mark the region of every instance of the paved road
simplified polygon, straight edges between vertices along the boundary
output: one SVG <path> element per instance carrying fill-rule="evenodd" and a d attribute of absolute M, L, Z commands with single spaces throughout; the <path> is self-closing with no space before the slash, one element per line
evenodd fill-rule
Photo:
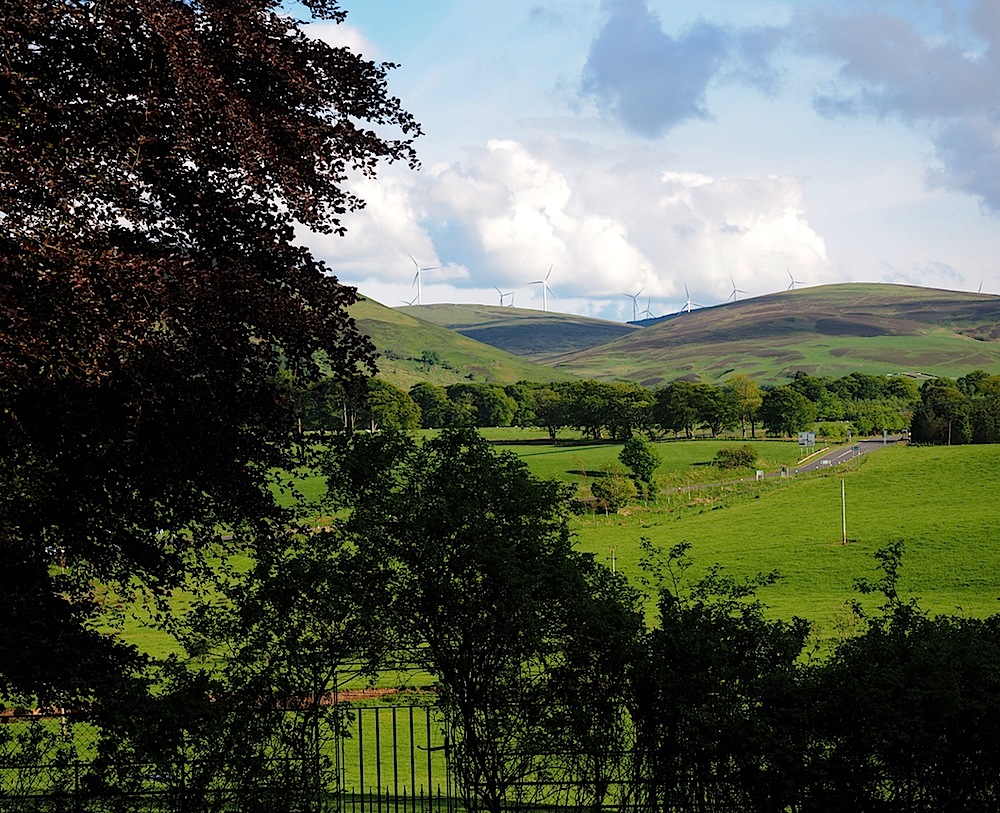
<path fill-rule="evenodd" d="M 853 444 L 826 451 L 817 455 L 807 463 L 793 469 L 792 473 L 797 474 L 838 465 L 849 461 L 862 454 L 877 450 L 901 441 L 901 436 L 890 436 L 885 441 L 881 439 L 873 440 L 860 440 Z M 855 452 L 855 446 L 859 448 Z"/>

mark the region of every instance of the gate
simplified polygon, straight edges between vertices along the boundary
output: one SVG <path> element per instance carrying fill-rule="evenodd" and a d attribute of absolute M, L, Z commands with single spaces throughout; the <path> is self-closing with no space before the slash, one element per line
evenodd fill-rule
<path fill-rule="evenodd" d="M 347 813 L 454 813 L 458 809 L 448 760 L 450 744 L 437 708 L 430 705 L 354 706 L 349 713 L 353 724 L 337 741 L 338 809 Z"/>

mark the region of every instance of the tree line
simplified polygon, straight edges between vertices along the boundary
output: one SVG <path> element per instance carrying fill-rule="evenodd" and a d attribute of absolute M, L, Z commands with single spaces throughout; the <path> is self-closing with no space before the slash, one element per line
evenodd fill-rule
<path fill-rule="evenodd" d="M 841 434 L 845 422 L 856 435 L 906 431 L 923 395 L 916 381 L 906 376 L 878 376 L 854 373 L 836 379 L 815 377 L 799 372 L 784 386 L 761 385 L 745 374 L 735 374 L 719 385 L 679 380 L 651 389 L 632 382 L 581 381 L 543 384 L 524 381 L 509 385 L 469 382 L 443 386 L 421 382 L 404 391 L 379 378 L 369 381 L 366 392 L 349 394 L 336 382 L 320 382 L 300 396 L 304 428 L 333 430 L 347 424 L 360 428 L 417 428 L 531 426 L 545 429 L 554 441 L 562 430 L 576 429 L 595 441 L 606 437 L 623 442 L 637 433 L 653 437 L 671 435 L 692 438 L 699 432 L 715 436 L 738 431 L 744 437 L 756 437 L 759 428 L 771 436 L 788 436 L 821 422 L 829 434 Z"/>
<path fill-rule="evenodd" d="M 405 392 L 383 379 L 369 379 L 362 389 L 348 392 L 340 382 L 322 380 L 297 394 L 303 429 L 311 430 L 398 428 L 402 429 L 515 426 L 544 428 L 554 442 L 562 430 L 577 429 L 589 439 L 626 440 L 641 433 L 652 439 L 669 435 L 693 438 L 699 431 L 713 437 L 738 431 L 744 437 L 756 438 L 759 427 L 769 436 L 784 437 L 815 427 L 825 436 L 910 432 L 913 442 L 950 444 L 1000 442 L 1000 377 L 978 369 L 957 379 L 931 378 L 920 384 L 909 376 L 880 376 L 852 373 L 839 378 L 815 377 L 798 371 L 786 385 L 761 385 L 744 374 L 733 375 L 720 385 L 679 380 L 651 389 L 632 382 L 583 381 L 545 384 L 524 381 L 509 385 L 470 382 L 441 386 L 422 381 Z"/>

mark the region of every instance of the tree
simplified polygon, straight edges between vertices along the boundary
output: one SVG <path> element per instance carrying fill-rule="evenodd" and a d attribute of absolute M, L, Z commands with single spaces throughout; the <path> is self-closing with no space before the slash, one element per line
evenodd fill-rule
<path fill-rule="evenodd" d="M 694 425 L 698 419 L 697 400 L 697 391 L 694 384 L 684 381 L 674 381 L 656 391 L 652 414 L 653 419 L 664 431 L 677 433 L 684 431 L 689 439 L 693 437 Z"/>
<path fill-rule="evenodd" d="M 736 374 L 726 380 L 725 387 L 732 395 L 735 405 L 736 414 L 741 426 L 742 436 L 746 438 L 746 427 L 749 422 L 751 426 L 751 436 L 755 437 L 755 424 L 757 413 L 762 401 L 761 391 L 756 381 L 744 374 Z"/>
<path fill-rule="evenodd" d="M 759 413 L 764 426 L 770 434 L 788 436 L 806 428 L 816 419 L 816 408 L 806 397 L 790 387 L 784 386 L 767 391 L 763 396 Z"/>
<path fill-rule="evenodd" d="M 509 426 L 517 410 L 517 403 L 500 385 L 481 383 L 460 383 L 451 385 L 446 388 L 449 399 L 453 405 L 467 403 L 472 405 L 473 425 L 482 427 Z"/>
<path fill-rule="evenodd" d="M 713 462 L 717 467 L 724 469 L 755 468 L 757 461 L 757 451 L 750 443 L 740 446 L 729 446 L 721 448 L 716 452 Z"/>
<path fill-rule="evenodd" d="M 411 139 L 420 130 L 385 87 L 388 68 L 307 37 L 298 21 L 268 0 L 136 2 L 127 0 L 4 0 L 0 22 L 0 313 L 0 483 L 7 503 L 0 524 L 0 645 L 5 653 L 0 691 L 81 696 L 118 679 L 132 655 L 84 623 L 94 614 L 93 581 L 131 580 L 163 591 L 177 582 L 224 525 L 248 541 L 265 525 L 281 524 L 268 483 L 272 469 L 291 463 L 294 412 L 283 369 L 304 385 L 320 376 L 319 353 L 333 375 L 347 381 L 371 371 L 373 351 L 345 312 L 356 296 L 294 239 L 296 223 L 321 232 L 343 233 L 342 214 L 363 204 L 343 186 L 349 173 L 373 175 L 382 160 L 414 162 Z M 305 0 L 313 15 L 341 22 L 336 0 Z M 45 548 L 60 549 L 66 569 L 55 575 Z"/>
<path fill-rule="evenodd" d="M 690 579 L 685 572 L 691 565 L 687 543 L 679 544 L 665 554 L 644 540 L 645 567 L 657 592 L 657 621 L 645 637 L 643 650 L 630 675 L 630 708 L 636 732 L 633 781 L 639 795 L 636 809 L 644 811 L 781 811 L 796 808 L 798 784 L 808 734 L 801 722 L 802 705 L 797 663 L 809 634 L 809 623 L 797 618 L 789 622 L 770 620 L 755 591 L 776 581 L 775 573 L 740 581 L 714 565 L 701 580 Z"/>
<path fill-rule="evenodd" d="M 590 557 L 574 552 L 567 525 L 566 486 L 535 478 L 513 454 L 496 452 L 476 432 L 448 430 L 422 444 L 394 433 L 355 437 L 348 452 L 332 459 L 329 477 L 343 499 L 346 531 L 395 571 L 390 600 L 395 636 L 417 662 L 439 680 L 438 700 L 450 730 L 456 735 L 451 758 L 467 808 L 496 811 L 532 801 L 514 793 L 530 793 L 519 781 L 539 774 L 548 754 L 569 753 L 560 698 L 586 698 L 575 674 L 594 689 L 595 671 L 561 671 L 571 648 L 574 660 L 585 657 L 586 641 L 597 641 L 589 622 L 606 603 L 620 601 Z M 641 619 L 625 590 L 625 605 L 615 605 L 637 631 Z"/>
<path fill-rule="evenodd" d="M 630 503 L 637 497 L 638 491 L 634 482 L 627 476 L 626 469 L 619 463 L 612 461 L 603 465 L 601 473 L 591 482 L 591 492 L 594 498 L 600 502 L 606 510 L 616 512 Z"/>
<path fill-rule="evenodd" d="M 372 378 L 367 380 L 367 394 L 361 410 L 363 427 L 369 427 L 373 430 L 381 428 L 389 428 L 401 430 L 418 429 L 421 424 L 421 414 L 420 409 L 411 396 L 383 379 Z"/>
<path fill-rule="evenodd" d="M 449 424 L 451 407 L 446 390 L 442 387 L 426 382 L 421 382 L 412 386 L 409 391 L 410 396 L 419 408 L 421 416 L 421 425 L 425 428 L 441 428 Z"/>
<path fill-rule="evenodd" d="M 736 419 L 736 405 L 729 392 L 709 384 L 695 384 L 694 389 L 694 398 L 698 419 L 702 426 L 709 428 L 713 438 L 717 436 L 720 432 L 733 426 Z"/>
<path fill-rule="evenodd" d="M 619 455 L 619 460 L 633 472 L 637 479 L 646 484 L 651 484 L 655 470 L 659 467 L 661 461 L 654 447 L 650 444 L 637 438 L 633 438 L 625 442 Z"/>
<path fill-rule="evenodd" d="M 614 389 L 612 385 L 602 382 L 589 380 L 573 382 L 559 388 L 565 408 L 564 416 L 568 424 L 576 427 L 587 436 L 595 440 L 600 440 L 605 429 L 611 425 Z"/>
<path fill-rule="evenodd" d="M 880 593 L 885 601 L 874 614 L 855 606 L 864 632 L 841 643 L 827 662 L 817 665 L 810 676 L 815 737 L 812 797 L 814 810 L 941 809 L 992 810 L 1000 793 L 995 767 L 1000 738 L 1000 616 L 983 619 L 927 615 L 914 599 L 904 600 L 897 591 L 903 546 L 899 541 L 875 552 L 881 573 L 875 581 L 860 580 L 857 585 L 863 594 Z"/>
<path fill-rule="evenodd" d="M 958 387 L 954 380 L 943 378 L 928 380 L 921 388 L 921 404 L 914 410 L 911 425 L 911 437 L 916 442 L 936 443 L 950 445 L 970 442 L 972 436 L 972 429 L 970 421 L 970 400 Z"/>
<path fill-rule="evenodd" d="M 552 388 L 542 388 L 537 391 L 535 406 L 535 425 L 543 427 L 547 430 L 550 440 L 555 441 L 559 429 L 565 427 L 569 422 L 567 414 L 567 405 L 560 391 Z"/>

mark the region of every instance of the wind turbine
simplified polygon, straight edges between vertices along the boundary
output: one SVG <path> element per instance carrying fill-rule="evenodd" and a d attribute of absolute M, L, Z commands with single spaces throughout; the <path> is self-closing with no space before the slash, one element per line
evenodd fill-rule
<path fill-rule="evenodd" d="M 501 291 L 498 287 L 494 285 L 494 289 L 496 290 L 499 295 L 499 306 L 502 307 L 504 306 L 504 301 L 507 296 L 511 298 L 511 307 L 513 303 L 514 292 L 509 292 L 505 293 Z"/>
<path fill-rule="evenodd" d="M 408 306 L 413 306 L 416 301 L 416 297 L 408 301 L 406 300 L 400 300 L 401 303 Z"/>
<path fill-rule="evenodd" d="M 697 308 L 704 307 L 697 303 L 693 303 L 690 297 L 687 285 L 684 285 L 686 297 L 686 301 L 684 305 L 679 312 L 683 312 L 690 313 L 693 307 L 699 307 Z"/>
<path fill-rule="evenodd" d="M 736 285 L 735 280 L 731 276 L 731 280 L 733 287 L 732 291 L 729 297 L 733 302 L 737 301 L 737 297 L 738 293 L 746 293 L 744 290 L 738 289 Z"/>
<path fill-rule="evenodd" d="M 786 290 L 795 290 L 795 286 L 798 285 L 804 284 L 803 282 L 795 280 L 790 271 L 786 267 L 786 272 L 788 275 L 790 280 L 790 284 Z"/>
<path fill-rule="evenodd" d="M 656 318 L 650 309 L 651 298 L 647 298 L 647 303 L 645 309 L 639 314 L 644 318 L 654 319 Z"/>
<path fill-rule="evenodd" d="M 633 317 L 632 322 L 637 321 L 638 317 L 638 305 L 637 301 L 638 297 L 641 293 L 643 289 L 642 286 L 636 294 L 622 294 L 626 297 L 632 299 L 633 309 Z"/>
<path fill-rule="evenodd" d="M 433 270 L 438 268 L 437 266 L 425 267 L 421 267 L 412 254 L 407 254 L 415 267 L 415 275 L 411 287 L 414 283 L 417 289 L 416 302 L 417 305 L 422 304 L 421 297 L 422 292 L 421 288 L 422 276 L 422 271 Z"/>
<path fill-rule="evenodd" d="M 551 264 L 545 276 L 541 279 L 536 281 L 532 281 L 526 284 L 538 284 L 542 286 L 543 304 L 543 312 L 547 310 L 547 294 L 551 294 L 555 296 L 547 282 L 553 267 Z"/>

